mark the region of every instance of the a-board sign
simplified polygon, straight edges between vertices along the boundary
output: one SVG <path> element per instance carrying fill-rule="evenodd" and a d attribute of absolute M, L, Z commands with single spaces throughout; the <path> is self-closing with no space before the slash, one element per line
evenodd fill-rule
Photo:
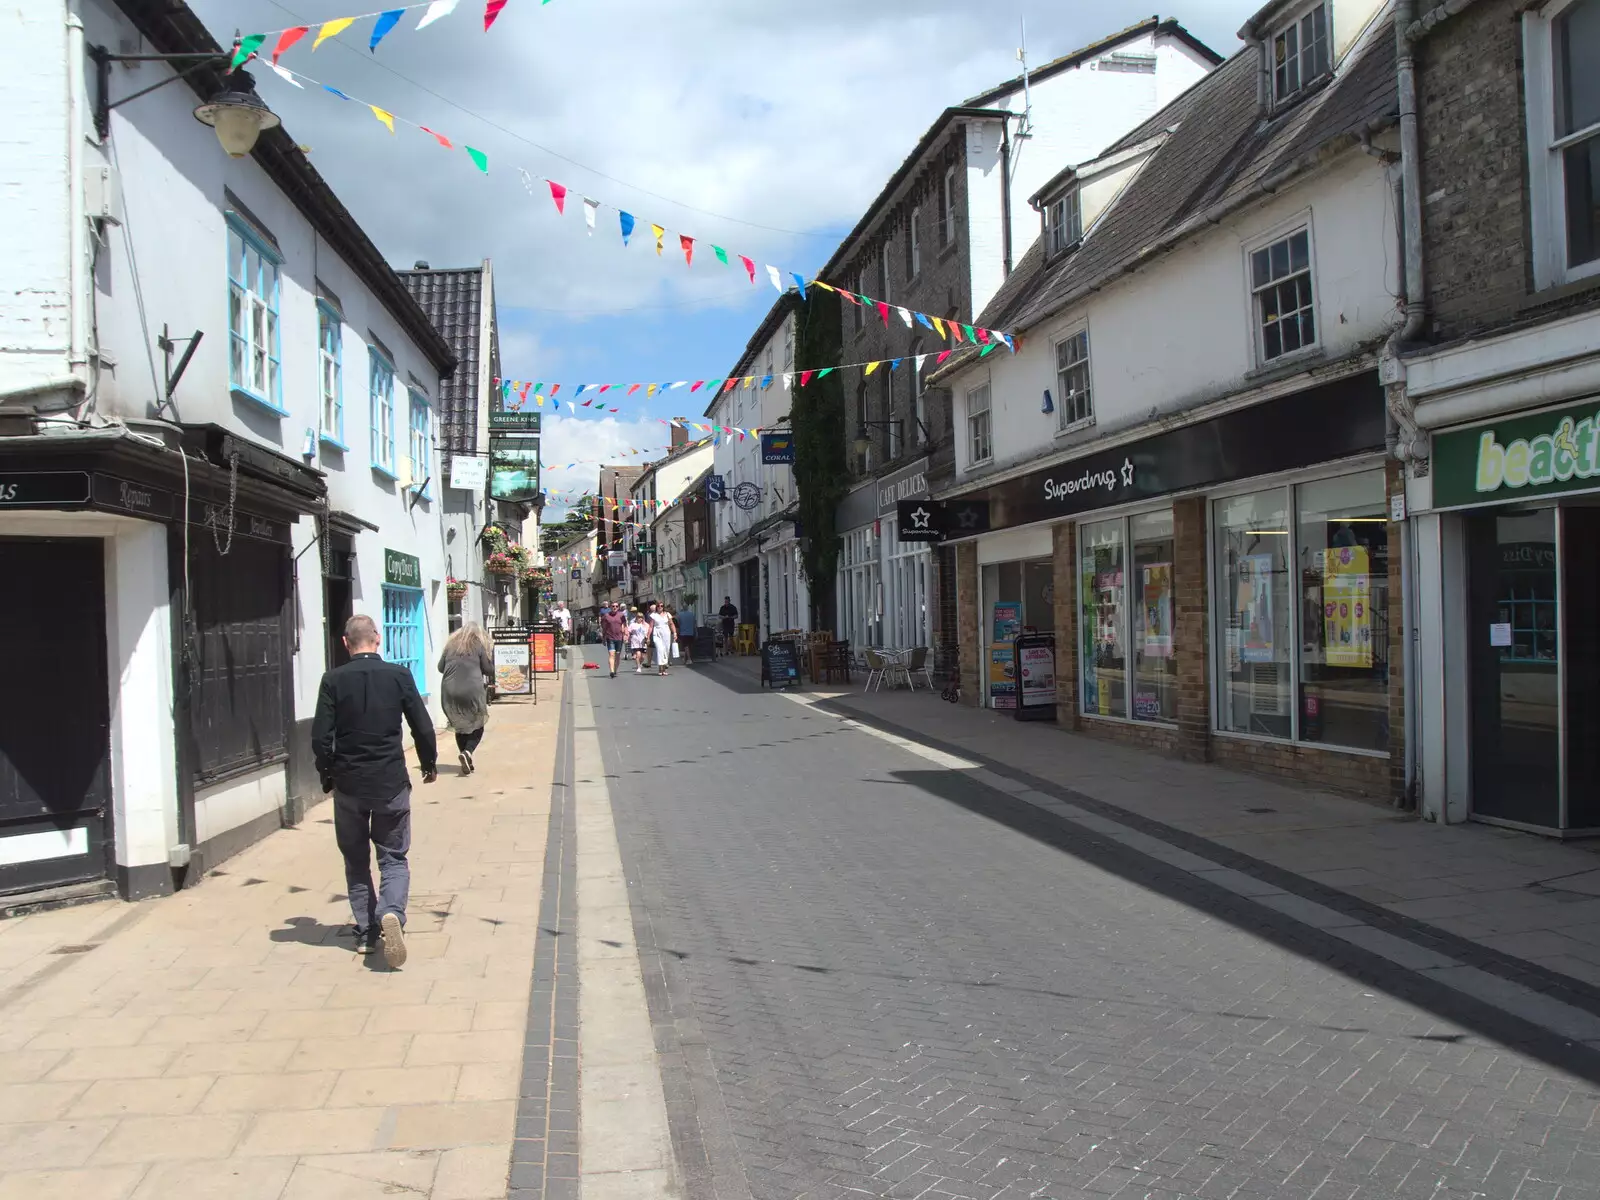
<path fill-rule="evenodd" d="M 529 641 L 532 649 L 532 665 L 535 672 L 548 674 L 557 672 L 556 655 L 556 637 L 554 632 L 536 631 L 530 635 Z"/>
<path fill-rule="evenodd" d="M 799 686 L 801 682 L 797 649 L 793 642 L 783 641 L 769 641 L 762 646 L 762 683 L 772 687 Z"/>
<path fill-rule="evenodd" d="M 532 689 L 531 650 L 526 642 L 499 642 L 492 647 L 495 667 L 495 691 L 501 694 L 529 694 Z"/>
<path fill-rule="evenodd" d="M 1055 641 L 1052 634 L 1022 633 L 1015 638 L 1014 660 L 1017 686 L 1017 703 L 1014 715 L 1020 720 L 1054 720 L 1056 715 Z"/>

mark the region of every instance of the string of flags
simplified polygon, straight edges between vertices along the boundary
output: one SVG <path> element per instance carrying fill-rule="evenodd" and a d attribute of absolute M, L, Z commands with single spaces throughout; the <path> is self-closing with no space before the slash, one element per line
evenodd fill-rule
<path fill-rule="evenodd" d="M 792 285 L 805 300 L 809 287 L 820 287 L 857 306 L 877 313 L 886 328 L 896 316 L 908 330 L 920 325 L 948 343 L 991 349 L 1000 344 L 1015 353 L 1017 339 L 1011 334 L 923 312 L 831 284 L 817 278 L 761 262 L 766 279 L 781 294 Z M 535 198 L 545 189 L 559 216 L 566 216 L 569 198 L 577 197 L 588 237 L 595 234 L 601 209 L 614 214 L 623 247 L 629 247 L 642 222 L 631 212 L 579 193 L 551 178 L 518 167 L 525 189 Z M 730 270 L 736 260 L 754 287 L 758 285 L 758 259 L 671 229 L 654 222 L 644 222 L 652 236 L 657 257 L 663 257 L 668 237 L 674 238 L 688 268 L 693 268 L 696 248 L 708 248 L 711 259 Z M 453 151 L 455 144 L 448 135 L 269 60 L 268 67 L 283 80 L 303 90 L 307 83 L 341 100 L 366 107 L 393 136 L 397 121 L 430 136 L 442 148 Z M 462 148 L 480 172 L 488 173 L 488 157 L 482 150 L 463 144 Z"/>
<path fill-rule="evenodd" d="M 317 29 L 311 48 L 314 53 L 328 39 L 336 38 L 358 22 L 373 21 L 368 41 L 369 52 L 376 52 L 379 45 L 399 24 L 408 13 L 420 9 L 426 10 L 414 28 L 419 31 L 455 12 L 461 0 L 424 0 L 415 3 L 313 23 L 243 35 L 236 45 L 231 66 L 237 68 L 254 54 L 269 53 L 271 65 L 276 65 L 281 55 Z M 487 33 L 506 6 L 508 0 L 486 0 L 482 13 L 483 30 Z M 273 43 L 270 51 L 263 50 L 270 37 Z M 541 6 L 551 1 L 541 0 Z"/>
<path fill-rule="evenodd" d="M 830 367 L 740 376 L 666 382 L 592 383 L 565 384 L 558 382 L 496 379 L 505 409 L 519 411 L 531 404 L 542 408 L 547 400 L 558 412 L 564 402 L 569 409 L 588 408 L 595 412 L 617 413 L 619 409 L 611 406 L 613 401 L 634 397 L 642 392 L 641 400 L 649 400 L 660 394 L 684 390 L 708 398 L 740 389 L 769 388 L 779 381 L 785 390 L 808 386 L 838 372 L 858 369 L 867 378 L 884 368 L 893 373 L 905 366 L 919 375 L 930 358 L 940 366 L 959 351 L 948 349 L 937 352 L 844 364 Z M 705 431 L 745 435 L 760 432 L 706 424 Z M 990 341 L 965 357 L 982 358 L 993 352 L 1001 343 Z"/>

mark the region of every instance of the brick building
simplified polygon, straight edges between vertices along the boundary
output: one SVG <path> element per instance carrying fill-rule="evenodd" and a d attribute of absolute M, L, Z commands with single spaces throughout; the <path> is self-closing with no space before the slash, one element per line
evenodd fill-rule
<path fill-rule="evenodd" d="M 1175 22 L 1151 18 L 947 109 L 934 121 L 820 273 L 821 278 L 852 293 L 941 318 L 969 319 L 995 295 L 1033 235 L 1035 221 L 1027 199 L 1064 162 L 1086 157 L 1203 78 L 1221 59 Z M 933 646 L 941 668 L 954 665 L 953 558 L 896 536 L 895 500 L 921 494 L 949 479 L 954 463 L 948 394 L 925 386 L 917 357 L 946 348 L 930 329 L 849 301 L 841 307 L 843 362 L 896 362 L 869 377 L 858 371 L 845 379 L 849 458 L 855 487 L 838 508 L 835 525 L 843 541 L 836 584 L 837 634 L 858 646 Z"/>
<path fill-rule="evenodd" d="M 1596 206 L 1600 116 L 1590 83 L 1600 65 L 1600 1 L 1572 0 L 1542 4 L 1481 0 L 1473 5 L 1408 12 L 1405 44 L 1415 64 L 1419 187 L 1408 240 L 1409 326 L 1388 378 L 1397 420 L 1397 452 L 1408 462 L 1407 497 L 1415 566 L 1417 780 L 1423 814 L 1441 822 L 1477 819 L 1562 835 L 1600 832 L 1600 640 L 1593 615 L 1600 598 L 1600 291 L 1600 215 Z"/>

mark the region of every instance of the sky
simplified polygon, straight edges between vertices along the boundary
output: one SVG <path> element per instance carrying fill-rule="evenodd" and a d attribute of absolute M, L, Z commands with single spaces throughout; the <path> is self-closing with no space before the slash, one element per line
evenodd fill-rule
<path fill-rule="evenodd" d="M 1029 63 L 1036 66 L 1152 15 L 1148 5 L 1119 1 L 1015 0 L 997 7 L 958 0 L 816 0 L 805 6 L 746 0 L 509 0 L 490 31 L 483 30 L 484 0 L 461 0 L 454 13 L 418 31 L 415 9 L 371 53 L 369 16 L 313 51 L 314 33 L 283 54 L 281 65 L 395 114 L 393 135 L 363 106 L 255 69 L 258 91 L 393 266 L 460 266 L 493 261 L 505 376 L 517 379 L 592 383 L 709 378 L 728 372 L 775 297 L 763 266 L 806 273 L 820 268 L 940 110 L 1020 73 L 1016 55 L 1025 19 Z M 622 460 L 624 450 L 666 446 L 665 417 L 703 413 L 673 394 L 674 403 L 622 401 L 618 415 L 546 416 L 544 484 L 560 517 L 559 493 L 594 488 L 598 459 Z M 372 11 L 383 0 L 188 0 L 219 40 Z M 1259 3 L 1192 0 L 1164 12 L 1224 56 L 1237 49 L 1236 31 Z M 737 264 L 724 268 L 710 253 L 712 243 L 757 261 L 756 286 Z M 538 177 L 530 195 L 518 168 L 570 188 L 564 216 Z M 630 247 L 621 245 L 617 208 L 638 218 Z M 585 231 L 583 196 L 602 202 L 592 236 Z M 696 239 L 695 264 L 687 268 L 676 240 L 680 232 Z M 465 143 L 488 155 L 488 174 L 480 173 L 460 148 Z M 670 230 L 662 257 L 655 256 L 651 222 Z M 458 147 L 450 152 L 406 121 L 438 131 Z"/>

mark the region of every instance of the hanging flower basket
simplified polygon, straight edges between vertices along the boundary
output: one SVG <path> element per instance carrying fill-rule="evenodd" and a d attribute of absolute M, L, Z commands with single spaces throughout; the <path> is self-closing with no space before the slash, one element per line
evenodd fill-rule
<path fill-rule="evenodd" d="M 506 533 L 498 526 L 491 525 L 485 527 L 481 535 L 481 540 L 486 552 L 490 555 L 506 553 L 510 544 Z"/>
<path fill-rule="evenodd" d="M 521 568 L 517 561 L 507 552 L 495 551 L 489 555 L 485 562 L 485 570 L 491 574 L 503 576 L 515 576 L 520 573 Z"/>
<path fill-rule="evenodd" d="M 468 590 L 468 584 L 452 577 L 447 579 L 445 587 L 447 598 L 457 599 L 465 596 Z"/>

